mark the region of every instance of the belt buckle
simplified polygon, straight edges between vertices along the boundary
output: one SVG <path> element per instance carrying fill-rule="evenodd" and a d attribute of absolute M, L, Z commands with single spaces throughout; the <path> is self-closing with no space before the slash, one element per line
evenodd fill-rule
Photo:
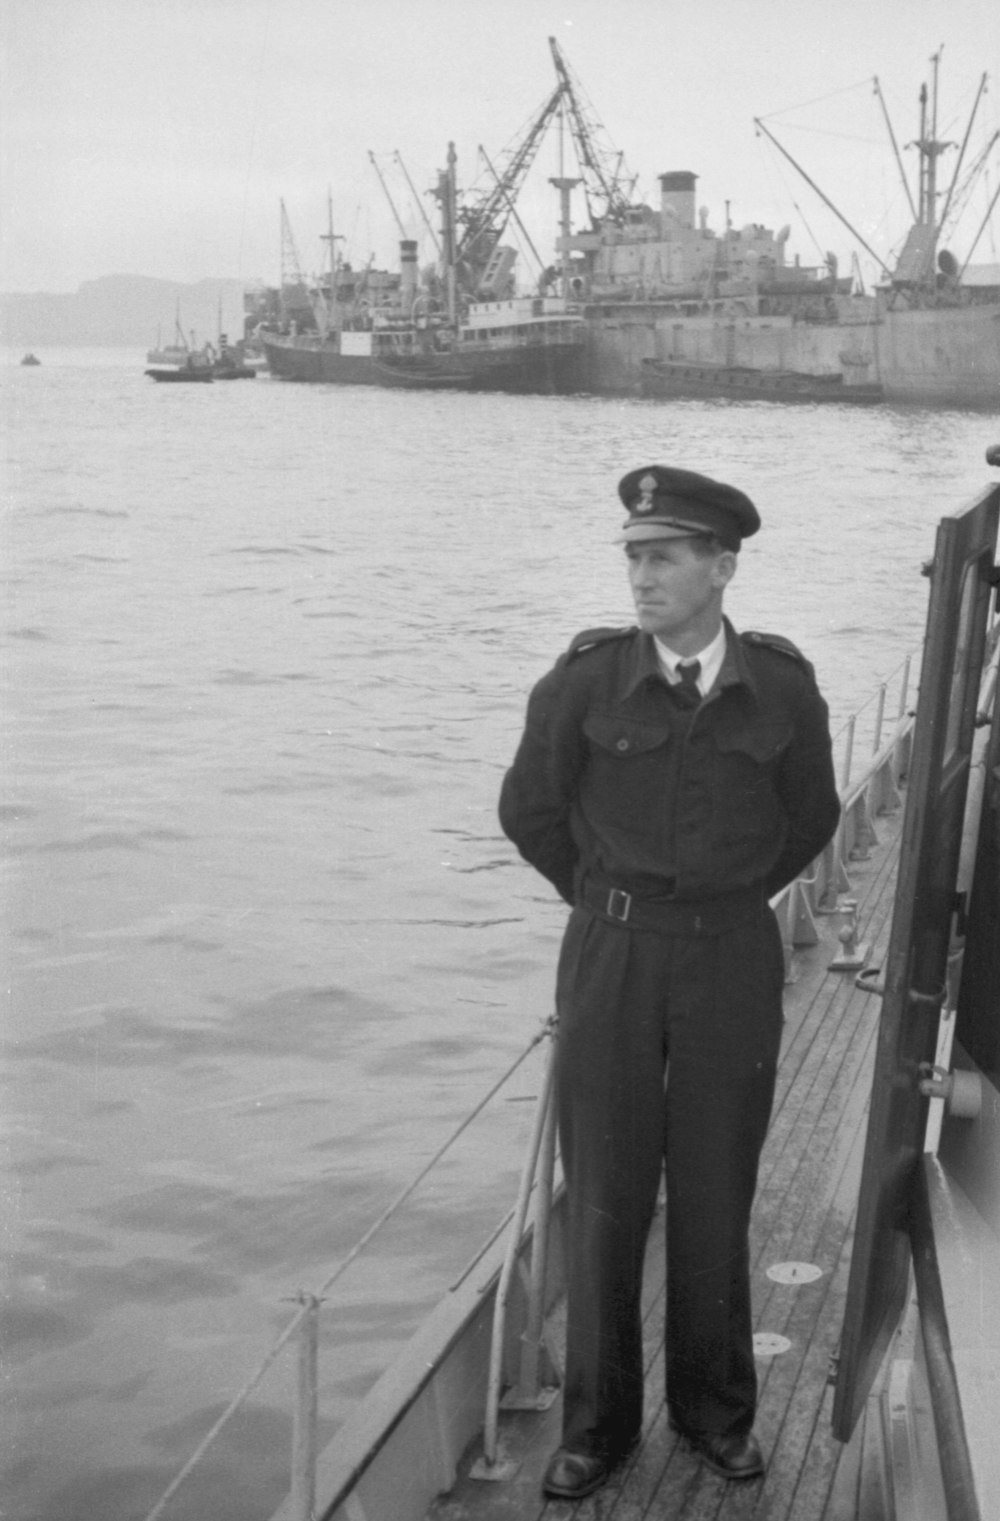
<path fill-rule="evenodd" d="M 624 923 L 629 919 L 632 903 L 632 895 L 624 890 L 614 888 L 609 891 L 606 908 L 606 913 L 612 918 Z"/>

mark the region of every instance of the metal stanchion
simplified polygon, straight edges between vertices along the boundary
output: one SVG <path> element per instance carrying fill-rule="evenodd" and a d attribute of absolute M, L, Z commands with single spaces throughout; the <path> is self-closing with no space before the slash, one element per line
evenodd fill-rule
<path fill-rule="evenodd" d="M 511 1477 L 520 1465 L 500 1456 L 498 1436 L 499 1405 L 503 1372 L 503 1353 L 506 1318 L 518 1253 L 539 1158 L 547 1132 L 552 1133 L 552 1144 L 545 1147 L 546 1159 L 554 1164 L 554 1131 L 550 1123 L 550 1110 L 554 1110 L 556 1043 L 554 1031 L 550 1030 L 551 1045 L 534 1121 L 531 1139 L 495 1300 L 483 1441 L 484 1455 L 472 1468 L 472 1476 L 478 1479 L 497 1481 Z M 545 1279 L 545 1265 L 540 1248 L 543 1244 L 535 1237 L 532 1277 L 540 1291 Z M 551 1176 L 539 1186 L 551 1196 Z M 538 1313 L 538 1326 L 540 1335 L 542 1315 Z"/>
<path fill-rule="evenodd" d="M 299 1328 L 296 1402 L 294 1416 L 291 1485 L 291 1508 L 293 1521 L 314 1521 L 316 1476 L 318 1416 L 318 1336 L 320 1299 L 301 1292 L 298 1299 L 306 1308 Z"/>

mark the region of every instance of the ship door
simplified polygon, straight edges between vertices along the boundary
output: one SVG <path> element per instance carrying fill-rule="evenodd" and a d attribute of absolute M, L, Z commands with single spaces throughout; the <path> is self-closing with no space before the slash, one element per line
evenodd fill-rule
<path fill-rule="evenodd" d="M 919 1091 L 922 1063 L 933 1063 L 956 905 L 955 889 L 980 679 L 990 618 L 1000 487 L 993 487 L 967 508 L 940 521 L 936 537 L 922 669 L 903 826 L 895 908 L 882 987 L 882 1004 L 868 1127 L 833 1410 L 833 1433 L 841 1442 L 849 1439 L 903 1310 L 908 1294 L 910 1254 L 907 1226 L 911 1185 L 923 1148 L 928 1101 Z"/>

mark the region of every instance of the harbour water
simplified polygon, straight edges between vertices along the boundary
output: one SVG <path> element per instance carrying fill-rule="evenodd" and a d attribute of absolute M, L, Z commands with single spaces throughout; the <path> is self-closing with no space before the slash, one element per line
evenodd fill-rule
<path fill-rule="evenodd" d="M 765 530 L 745 547 L 728 602 L 734 622 L 791 636 L 814 661 L 838 728 L 921 640 L 934 525 L 989 480 L 984 450 L 1000 440 L 996 419 L 953 411 L 475 395 L 253 384 L 158 388 L 143 377 L 140 353 L 39 350 L 40 368 L 3 367 L 4 922 L 9 993 L 4 1018 L 5 1464 L 1 1512 L 12 1521 L 131 1521 L 144 1516 L 286 1323 L 296 1291 L 316 1286 L 530 1042 L 546 1017 L 563 909 L 504 842 L 494 818 L 498 783 L 516 743 L 528 688 L 580 627 L 632 621 L 617 532 L 616 479 L 638 463 L 675 462 L 735 482 L 759 503 Z M 511 1205 L 538 1076 L 533 1061 L 329 1295 L 321 1355 L 323 1430 L 329 1433 Z M 168 1518 L 259 1521 L 279 1504 L 287 1482 L 291 1368 L 279 1365 L 169 1509 Z"/>

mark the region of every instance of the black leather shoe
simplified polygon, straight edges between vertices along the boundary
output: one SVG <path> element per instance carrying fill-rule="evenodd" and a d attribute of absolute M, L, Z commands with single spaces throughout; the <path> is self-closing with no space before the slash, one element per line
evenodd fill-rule
<path fill-rule="evenodd" d="M 715 1472 L 725 1478 L 737 1480 L 757 1477 L 764 1473 L 764 1463 L 759 1445 L 753 1434 L 733 1435 L 698 1434 L 683 1432 L 686 1441 L 693 1451 Z"/>
<path fill-rule="evenodd" d="M 573 1499 L 579 1499 L 595 1491 L 607 1481 L 616 1463 L 605 1457 L 576 1452 L 560 1447 L 552 1457 L 546 1470 L 542 1484 L 543 1492 L 549 1496 Z"/>

